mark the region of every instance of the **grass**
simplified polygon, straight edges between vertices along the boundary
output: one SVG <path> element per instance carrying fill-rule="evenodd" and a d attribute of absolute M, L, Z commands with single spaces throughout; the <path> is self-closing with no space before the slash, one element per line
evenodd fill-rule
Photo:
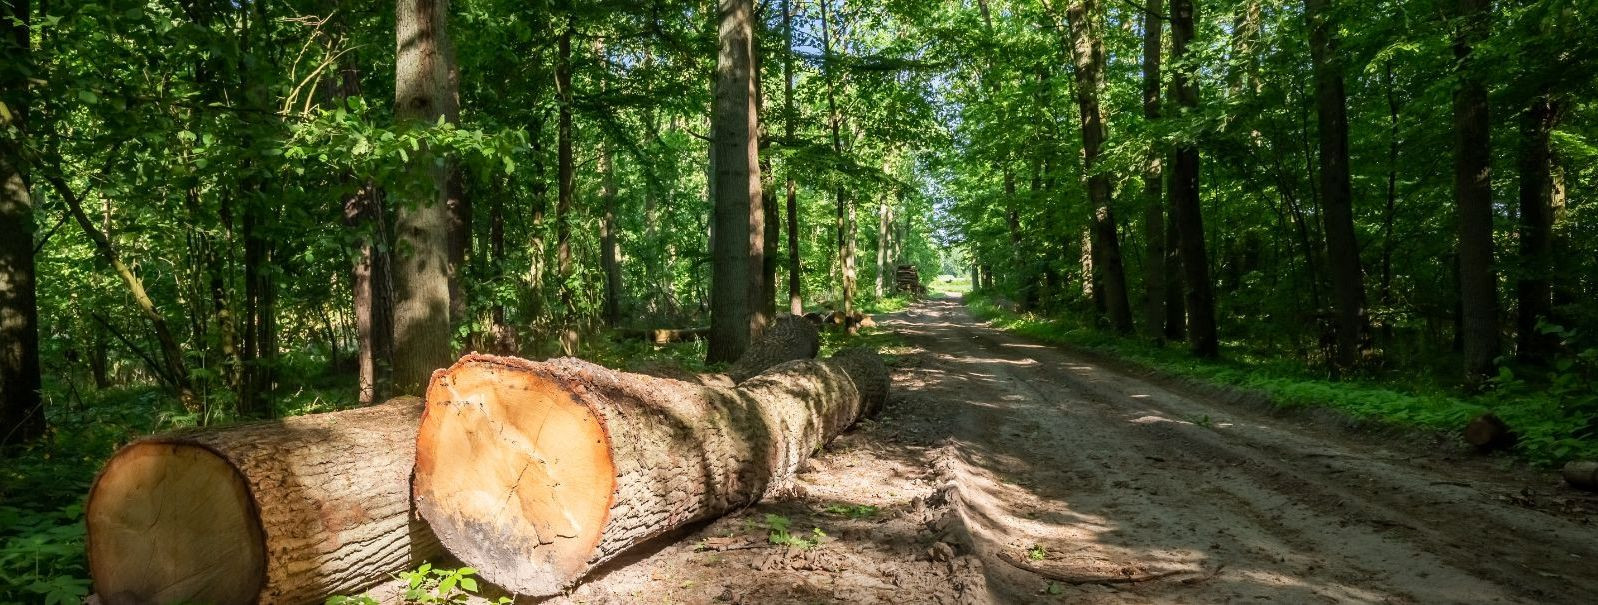
<path fill-rule="evenodd" d="M 1490 410 L 1521 435 L 1514 454 L 1538 466 L 1556 466 L 1570 460 L 1598 458 L 1598 436 L 1592 411 L 1598 407 L 1591 383 L 1580 378 L 1587 374 L 1574 365 L 1529 381 L 1505 370 L 1487 393 L 1471 394 L 1441 386 L 1435 377 L 1397 374 L 1385 377 L 1332 381 L 1296 360 L 1253 354 L 1236 343 L 1224 348 L 1222 360 L 1200 360 L 1178 346 L 1162 347 L 1140 338 L 1116 336 L 1069 317 L 1048 317 L 1010 311 L 981 296 L 968 296 L 967 303 L 975 315 L 1001 328 L 1040 341 L 1085 349 L 1211 384 L 1256 390 L 1268 396 L 1275 405 L 1285 408 L 1322 407 L 1337 409 L 1357 419 L 1457 434 L 1472 418 Z"/>

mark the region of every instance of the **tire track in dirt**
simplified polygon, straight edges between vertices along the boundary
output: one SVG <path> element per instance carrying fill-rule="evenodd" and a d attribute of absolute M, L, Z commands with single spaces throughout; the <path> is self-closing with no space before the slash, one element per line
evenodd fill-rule
<path fill-rule="evenodd" d="M 1484 469 L 1455 467 L 1448 475 L 1399 461 L 1395 453 L 1345 434 L 1306 434 L 1289 419 L 1182 393 L 1105 367 L 1092 358 L 1029 343 L 976 322 L 954 303 L 933 300 L 884 323 L 927 351 L 907 373 L 906 385 L 930 403 L 923 412 L 953 417 L 961 504 L 996 600 L 1106 602 L 1279 600 L 1293 602 L 1598 602 L 1598 584 L 1589 576 L 1598 555 L 1598 531 L 1571 518 L 1523 508 L 1490 495 L 1517 492 L 1519 484 Z M 1194 573 L 1140 584 L 1048 588 L 1048 582 L 997 559 L 998 551 L 1022 555 L 1035 544 L 1049 554 L 1037 565 L 1089 573 L 1186 570 Z"/>

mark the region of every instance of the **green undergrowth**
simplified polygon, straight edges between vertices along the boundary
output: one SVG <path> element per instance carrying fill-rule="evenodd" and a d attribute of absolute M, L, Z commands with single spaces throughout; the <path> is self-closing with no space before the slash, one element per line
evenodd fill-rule
<path fill-rule="evenodd" d="M 1433 377 L 1396 375 L 1332 381 L 1297 361 L 1253 353 L 1237 343 L 1224 343 L 1221 360 L 1199 360 L 1180 346 L 1163 347 L 1138 338 L 1113 335 L 1072 317 L 1048 317 L 1012 311 L 979 294 L 965 299 L 974 315 L 1008 331 L 1044 342 L 1071 346 L 1116 357 L 1158 370 L 1220 386 L 1237 387 L 1261 392 L 1280 408 L 1324 407 L 1337 409 L 1357 419 L 1457 434 L 1472 418 L 1490 410 L 1520 435 L 1514 454 L 1538 466 L 1556 466 L 1572 459 L 1598 457 L 1598 433 L 1593 412 L 1598 410 L 1598 391 L 1566 362 L 1545 376 L 1518 376 L 1504 368 L 1487 393 L 1470 394 L 1440 385 Z"/>

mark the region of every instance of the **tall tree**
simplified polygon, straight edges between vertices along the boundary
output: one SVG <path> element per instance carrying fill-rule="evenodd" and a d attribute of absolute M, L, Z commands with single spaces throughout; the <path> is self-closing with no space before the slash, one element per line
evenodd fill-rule
<path fill-rule="evenodd" d="M 39 391 L 41 386 L 34 253 L 32 204 L 23 147 L 30 105 L 28 77 L 31 63 L 31 0 L 9 0 L 0 11 L 0 49 L 8 60 L 0 69 L 0 134 L 0 447 L 33 439 L 44 433 L 45 421 Z"/>
<path fill-rule="evenodd" d="M 559 333 L 563 354 L 575 355 L 578 344 L 577 333 L 573 326 L 577 313 L 574 287 L 571 283 L 574 271 L 570 224 L 575 192 L 575 173 L 573 117 L 572 62 L 572 40 L 576 34 L 576 16 L 569 1 L 557 4 L 565 14 L 565 26 L 559 34 L 555 75 L 558 108 L 557 125 L 557 201 L 555 210 L 556 244 L 556 272 L 561 302 L 560 315 L 565 326 Z"/>
<path fill-rule="evenodd" d="M 758 158 L 758 120 L 754 85 L 753 0 L 720 0 L 718 7 L 718 52 L 712 122 L 711 164 L 714 218 L 712 235 L 711 326 L 707 358 L 709 362 L 731 362 L 741 355 L 750 343 L 750 297 L 751 247 L 757 219 L 751 216 L 751 209 L 757 207 L 762 194 Z"/>
<path fill-rule="evenodd" d="M 1543 333 L 1538 327 L 1539 322 L 1553 320 L 1554 228 L 1555 218 L 1554 187 L 1551 171 L 1550 135 L 1557 125 L 1563 111 L 1562 104 L 1550 95 L 1544 94 L 1537 97 L 1522 117 L 1518 163 L 1519 181 L 1519 251 L 1522 274 L 1517 283 L 1517 356 L 1528 362 L 1545 361 L 1558 343 L 1553 335 Z"/>
<path fill-rule="evenodd" d="M 1173 155 L 1171 195 L 1186 292 L 1187 330 L 1193 352 L 1200 357 L 1216 357 L 1219 353 L 1213 287 L 1210 279 L 1200 198 L 1200 154 L 1196 141 L 1183 139 L 1178 145 Z M 1188 48 L 1194 37 L 1196 13 L 1195 0 L 1173 0 L 1171 17 L 1173 70 L 1172 87 L 1179 105 L 1192 114 L 1199 106 L 1199 93 L 1193 58 L 1188 56 Z"/>
<path fill-rule="evenodd" d="M 600 227 L 601 264 L 605 277 L 603 313 L 606 324 L 613 327 L 621 322 L 621 300 L 623 284 L 619 256 L 617 214 L 618 188 L 611 150 L 609 144 L 601 144 L 599 148 L 598 166 L 601 182 L 600 192 L 602 212 Z M 605 71 L 609 72 L 610 62 L 602 39 L 594 41 L 595 50 Z"/>
<path fill-rule="evenodd" d="M 853 240 L 852 210 L 841 177 L 833 184 L 836 209 L 835 222 L 835 241 L 843 309 L 845 316 L 852 314 L 855 291 L 855 248 Z M 830 0 L 821 0 L 820 5 L 823 48 L 823 76 L 825 80 L 829 130 L 834 155 L 841 161 L 843 154 L 843 146 L 841 132 L 843 117 L 839 110 L 836 98 L 838 87 L 833 44 L 835 27 L 836 15 L 828 12 Z"/>
<path fill-rule="evenodd" d="M 1493 266 L 1493 221 L 1491 177 L 1490 121 L 1487 90 L 1480 68 L 1473 57 L 1474 47 L 1485 41 L 1490 31 L 1491 0 L 1457 0 L 1453 50 L 1459 63 L 1459 77 L 1453 96 L 1454 148 L 1454 193 L 1458 226 L 1457 254 L 1459 266 L 1460 330 L 1464 356 L 1463 363 L 1467 382 L 1480 383 L 1492 374 L 1494 361 L 1500 351 L 1496 278 Z"/>
<path fill-rule="evenodd" d="M 793 166 L 791 162 L 785 169 L 788 260 L 788 289 L 790 314 L 797 316 L 803 314 L 802 287 L 802 264 L 799 243 L 799 224 L 797 192 Z M 797 116 L 794 105 L 794 78 L 793 67 L 794 49 L 793 10 L 789 0 L 782 0 L 784 39 L 783 67 L 784 83 L 784 144 L 791 145 L 795 143 L 796 125 Z"/>
<path fill-rule="evenodd" d="M 452 361 L 449 278 L 450 209 L 447 204 L 447 171 L 444 162 L 435 159 L 438 150 L 427 150 L 413 159 L 410 169 L 411 181 L 400 190 L 405 192 L 396 210 L 396 255 L 393 265 L 394 297 L 394 379 L 400 393 L 416 393 L 425 387 L 433 370 L 445 367 Z M 451 92 L 447 57 L 449 0 L 399 0 L 396 5 L 396 67 L 395 120 L 419 129 L 431 126 L 445 115 Z"/>
<path fill-rule="evenodd" d="M 1152 144 L 1145 158 L 1142 177 L 1144 212 L 1142 227 L 1145 247 L 1144 276 L 1145 296 L 1144 307 L 1146 332 L 1157 340 L 1164 338 L 1166 292 L 1165 249 L 1163 181 L 1160 149 Z M 1147 0 L 1142 14 L 1143 44 L 1142 98 L 1144 118 L 1152 123 L 1160 118 L 1162 37 L 1163 29 L 1163 0 Z"/>
<path fill-rule="evenodd" d="M 1083 144 L 1083 158 L 1089 202 L 1093 213 L 1091 249 L 1097 293 L 1101 294 L 1111 326 L 1118 332 L 1126 333 L 1132 330 L 1133 324 L 1116 222 L 1111 205 L 1111 176 L 1100 168 L 1101 149 L 1106 135 L 1106 127 L 1100 107 L 1100 94 L 1104 85 L 1103 69 L 1105 60 L 1102 38 L 1099 32 L 1099 6 L 1096 0 L 1073 0 L 1067 9 L 1071 53 L 1075 69 L 1075 86 Z"/>
<path fill-rule="evenodd" d="M 1336 306 L 1336 350 L 1332 365 L 1336 374 L 1349 370 L 1356 364 L 1367 326 L 1363 273 L 1354 227 L 1349 162 L 1347 105 L 1344 87 L 1343 60 L 1340 54 L 1333 0 L 1304 0 L 1304 9 L 1307 22 L 1315 83 L 1319 149 L 1320 193 L 1328 262 Z"/>

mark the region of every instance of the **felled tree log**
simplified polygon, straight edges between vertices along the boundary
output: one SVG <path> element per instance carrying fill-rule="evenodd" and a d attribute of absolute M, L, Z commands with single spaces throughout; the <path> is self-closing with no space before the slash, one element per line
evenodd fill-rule
<path fill-rule="evenodd" d="M 858 419 L 875 411 L 887 396 L 887 368 L 874 353 L 851 350 L 827 360 L 801 360 L 782 363 L 730 390 L 619 372 L 574 359 L 533 362 L 512 358 L 472 355 L 433 376 L 418 440 L 414 503 L 449 551 L 490 581 L 517 594 L 552 595 L 568 587 L 588 571 L 640 543 L 691 522 L 744 507 L 790 479 L 802 461 Z"/>
<path fill-rule="evenodd" d="M 410 482 L 416 430 L 422 411 L 421 399 L 406 396 L 372 407 L 149 438 L 126 446 L 110 459 L 92 487 L 86 510 L 88 555 L 94 588 L 104 603 L 202 603 L 215 604 L 319 602 L 330 594 L 359 592 L 396 572 L 444 554 L 431 532 L 410 511 Z"/>
<path fill-rule="evenodd" d="M 1463 432 L 1463 438 L 1467 443 L 1484 452 L 1511 448 L 1515 446 L 1518 441 L 1518 434 L 1509 427 L 1503 420 L 1491 413 L 1484 413 L 1468 423 Z"/>
<path fill-rule="evenodd" d="M 1590 491 L 1598 491 L 1598 461 L 1570 461 L 1562 469 L 1562 476 L 1571 486 Z"/>
<path fill-rule="evenodd" d="M 819 332 L 816 326 L 801 317 L 785 316 L 775 320 L 762 336 L 756 339 L 737 361 L 724 372 L 736 383 L 741 383 L 780 363 L 793 360 L 814 358 L 819 350 Z"/>

